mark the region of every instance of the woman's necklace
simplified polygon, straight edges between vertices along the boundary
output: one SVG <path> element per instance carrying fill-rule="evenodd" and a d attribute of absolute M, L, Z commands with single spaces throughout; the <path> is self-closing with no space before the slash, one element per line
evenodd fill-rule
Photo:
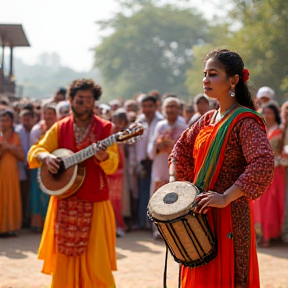
<path fill-rule="evenodd" d="M 226 111 L 222 114 L 220 112 L 220 108 L 218 109 L 218 113 L 217 117 L 219 114 L 220 118 L 218 116 L 217 118 L 219 118 L 218 121 L 219 121 L 227 115 L 238 103 L 237 102 L 235 103 Z"/>

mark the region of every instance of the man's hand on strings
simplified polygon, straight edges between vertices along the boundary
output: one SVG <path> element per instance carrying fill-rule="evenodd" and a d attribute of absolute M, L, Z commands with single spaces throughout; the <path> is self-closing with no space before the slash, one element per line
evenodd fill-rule
<path fill-rule="evenodd" d="M 95 156 L 98 162 L 102 162 L 107 160 L 109 158 L 109 154 L 105 151 L 107 148 L 108 147 L 103 144 L 99 142 L 99 143 L 96 144 L 97 148 L 95 149 L 97 150 L 95 154 Z"/>

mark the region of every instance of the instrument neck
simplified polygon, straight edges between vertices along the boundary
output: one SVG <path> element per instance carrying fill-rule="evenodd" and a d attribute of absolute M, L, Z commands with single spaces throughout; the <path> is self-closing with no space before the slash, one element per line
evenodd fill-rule
<path fill-rule="evenodd" d="M 101 141 L 97 142 L 97 144 L 96 144 L 94 143 L 82 150 L 68 157 L 63 159 L 64 166 L 65 170 L 71 167 L 84 161 L 85 160 L 90 158 L 95 155 L 96 152 L 100 150 L 100 148 L 96 145 L 99 144 L 101 144 L 107 147 L 113 144 L 117 141 L 116 134 L 114 134 Z"/>

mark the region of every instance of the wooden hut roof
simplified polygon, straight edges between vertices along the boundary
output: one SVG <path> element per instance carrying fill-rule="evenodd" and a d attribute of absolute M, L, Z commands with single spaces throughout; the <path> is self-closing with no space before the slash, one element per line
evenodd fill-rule
<path fill-rule="evenodd" d="M 0 45 L 3 46 L 3 44 L 7 47 L 26 47 L 30 46 L 30 45 L 24 32 L 23 28 L 21 24 L 0 24 Z"/>

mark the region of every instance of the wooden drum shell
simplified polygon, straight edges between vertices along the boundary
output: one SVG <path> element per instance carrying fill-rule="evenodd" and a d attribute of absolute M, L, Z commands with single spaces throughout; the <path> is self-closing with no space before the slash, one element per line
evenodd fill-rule
<path fill-rule="evenodd" d="M 175 181 L 167 184 L 158 189 L 151 198 L 148 205 L 148 214 L 150 218 L 155 224 L 158 230 L 165 242 L 175 261 L 189 267 L 194 267 L 201 266 L 207 263 L 215 257 L 217 253 L 217 249 L 216 240 L 209 225 L 205 215 L 193 212 L 195 203 L 194 202 L 195 198 L 199 191 L 192 183 Z"/>

